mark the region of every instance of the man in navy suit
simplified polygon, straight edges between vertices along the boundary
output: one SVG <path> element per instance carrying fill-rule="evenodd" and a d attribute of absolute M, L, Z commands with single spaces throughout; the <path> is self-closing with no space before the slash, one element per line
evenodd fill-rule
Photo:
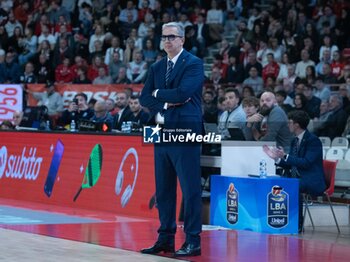
<path fill-rule="evenodd" d="M 264 146 L 264 150 L 269 156 L 275 160 L 276 164 L 284 168 L 285 170 L 284 175 L 288 177 L 296 177 L 300 179 L 299 188 L 300 193 L 306 193 L 315 196 L 321 196 L 326 188 L 324 176 L 323 163 L 323 157 L 322 144 L 319 138 L 307 130 L 310 119 L 306 111 L 296 110 L 289 113 L 288 117 L 289 121 L 288 124 L 290 130 L 295 136 L 295 137 L 291 144 L 291 148 L 289 154 L 285 153 L 282 148 L 277 148 L 271 149 L 267 146 Z M 299 210 L 299 231 L 301 228 L 303 219 L 302 216 L 302 199 L 300 199 Z"/>
<path fill-rule="evenodd" d="M 141 94 L 140 101 L 143 106 L 149 109 L 151 118 L 156 124 L 160 124 L 164 129 L 191 130 L 191 133 L 202 134 L 203 127 L 202 122 L 201 97 L 204 78 L 203 61 L 183 49 L 184 39 L 184 29 L 180 24 L 171 22 L 163 25 L 161 37 L 167 56 L 150 67 L 147 80 Z M 176 193 L 177 177 L 180 181 L 184 202 L 184 231 L 187 239 L 180 249 L 175 252 L 175 256 L 195 256 L 201 254 L 200 238 L 201 226 L 201 187 L 200 164 L 200 143 L 165 143 L 155 144 L 155 172 L 157 205 L 159 213 L 160 225 L 158 232 L 158 239 L 152 247 L 140 250 L 142 253 L 155 254 L 162 252 L 174 253 L 174 241 L 176 230 Z"/>

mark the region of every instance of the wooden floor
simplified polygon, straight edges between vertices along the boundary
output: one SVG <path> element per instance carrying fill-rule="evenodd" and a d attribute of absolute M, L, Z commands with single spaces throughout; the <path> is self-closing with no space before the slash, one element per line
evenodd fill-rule
<path fill-rule="evenodd" d="M 175 259 L 160 256 L 144 255 L 138 252 L 142 248 L 152 245 L 156 239 L 158 222 L 154 220 L 118 216 L 114 214 L 64 208 L 0 199 L 0 261 L 7 261 L 162 261 L 176 261 Z M 310 228 L 306 228 L 305 233 L 293 236 L 261 234 L 255 232 L 218 229 L 211 227 L 203 227 L 202 240 L 202 256 L 188 258 L 187 261 L 315 261 L 346 261 L 350 256 L 350 227 L 341 227 L 342 234 L 338 235 L 335 227 L 330 227 L 316 227 L 315 232 Z M 180 247 L 184 240 L 184 234 L 180 225 L 176 237 L 176 248 Z"/>

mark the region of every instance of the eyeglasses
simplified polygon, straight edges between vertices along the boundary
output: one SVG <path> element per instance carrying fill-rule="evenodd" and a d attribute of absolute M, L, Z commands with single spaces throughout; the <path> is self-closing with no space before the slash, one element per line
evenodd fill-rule
<path fill-rule="evenodd" d="M 166 41 L 166 39 L 169 41 L 174 41 L 176 37 L 181 38 L 182 38 L 182 36 L 174 35 L 161 35 L 161 39 L 162 41 Z"/>

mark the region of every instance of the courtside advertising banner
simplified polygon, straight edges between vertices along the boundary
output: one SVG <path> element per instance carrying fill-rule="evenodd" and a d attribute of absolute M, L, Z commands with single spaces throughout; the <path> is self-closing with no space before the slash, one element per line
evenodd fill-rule
<path fill-rule="evenodd" d="M 154 195 L 155 191 L 154 170 L 154 160 L 153 145 L 143 145 L 141 136 L 105 135 L 72 133 L 8 132 L 2 130 L 0 144 L 0 197 L 17 200 L 37 202 L 46 204 L 113 212 L 125 215 L 152 218 L 158 217 Z M 180 206 L 181 194 L 178 194 L 178 206 Z"/>
<path fill-rule="evenodd" d="M 129 85 L 125 84 L 115 85 L 102 85 L 80 84 L 73 84 L 75 85 L 67 84 L 59 84 L 55 86 L 55 90 L 61 94 L 63 98 L 64 106 L 67 107 L 69 102 L 73 100 L 74 96 L 79 93 L 84 92 L 88 98 L 88 102 L 92 98 L 99 100 L 105 100 L 110 98 L 116 101 L 117 93 L 123 91 L 127 88 L 131 88 L 135 94 L 140 93 L 143 85 Z M 41 84 L 29 84 L 25 87 L 32 92 L 46 92 L 45 85 Z M 37 106 L 38 101 L 29 93 L 28 96 L 28 106 Z"/>
<path fill-rule="evenodd" d="M 13 113 L 16 111 L 22 111 L 23 95 L 23 90 L 21 85 L 6 85 L 2 84 L 4 85 L 0 85 L 0 123 L 4 121 L 5 120 L 12 120 Z"/>

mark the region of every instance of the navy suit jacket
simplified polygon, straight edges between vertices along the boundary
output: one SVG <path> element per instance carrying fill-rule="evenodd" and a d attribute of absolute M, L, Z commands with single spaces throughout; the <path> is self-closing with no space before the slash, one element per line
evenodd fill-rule
<path fill-rule="evenodd" d="M 165 57 L 151 66 L 149 70 L 147 79 L 140 98 L 141 105 L 148 108 L 150 112 L 150 119 L 153 119 L 157 113 L 164 113 L 164 120 L 165 118 L 164 128 L 181 128 L 190 129 L 194 132 L 198 133 L 202 133 L 202 120 L 201 97 L 204 79 L 204 70 L 202 60 L 186 51 L 187 50 L 183 50 L 178 59 L 169 78 L 167 88 L 165 84 L 165 76 L 167 68 L 167 57 Z M 168 108 L 167 110 L 164 110 L 164 104 L 167 103 L 183 103 L 182 105 Z M 156 98 L 152 96 L 152 92 L 158 89 Z"/>
<path fill-rule="evenodd" d="M 300 191 L 304 193 L 308 193 L 315 196 L 322 195 L 326 187 L 324 175 L 323 164 L 323 157 L 322 144 L 318 137 L 306 130 L 303 137 L 299 147 L 298 153 L 299 154 L 295 155 L 296 140 L 292 141 L 289 155 L 286 160 L 281 160 L 279 165 L 287 169 L 293 166 L 297 167 L 297 169 L 300 175 Z"/>

